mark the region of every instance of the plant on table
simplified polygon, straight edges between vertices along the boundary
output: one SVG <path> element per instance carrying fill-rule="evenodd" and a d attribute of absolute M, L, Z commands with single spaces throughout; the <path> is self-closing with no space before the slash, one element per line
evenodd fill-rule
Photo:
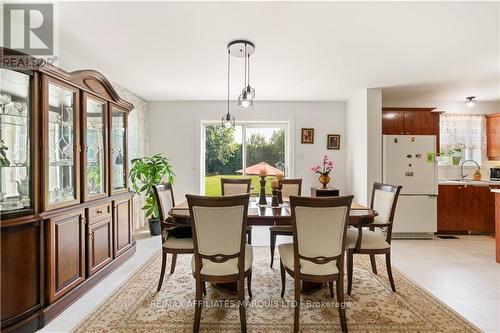
<path fill-rule="evenodd" d="M 320 182 L 323 186 L 323 188 L 327 188 L 327 185 L 330 181 L 330 172 L 334 169 L 334 165 L 333 161 L 330 160 L 326 154 L 323 158 L 323 160 L 322 165 L 318 165 L 311 167 L 311 171 L 320 175 L 319 180 Z"/>

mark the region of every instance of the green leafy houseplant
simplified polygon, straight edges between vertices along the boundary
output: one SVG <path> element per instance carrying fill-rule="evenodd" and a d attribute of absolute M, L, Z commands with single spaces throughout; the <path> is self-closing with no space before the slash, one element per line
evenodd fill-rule
<path fill-rule="evenodd" d="M 172 184 L 175 175 L 173 171 L 171 162 L 164 155 L 159 153 L 150 157 L 136 158 L 131 161 L 132 166 L 130 170 L 130 179 L 135 192 L 145 195 L 146 200 L 145 204 L 142 208 L 145 212 L 146 217 L 150 219 L 158 219 L 159 215 L 159 209 L 156 203 L 153 187 L 159 184 L 166 179 Z"/>

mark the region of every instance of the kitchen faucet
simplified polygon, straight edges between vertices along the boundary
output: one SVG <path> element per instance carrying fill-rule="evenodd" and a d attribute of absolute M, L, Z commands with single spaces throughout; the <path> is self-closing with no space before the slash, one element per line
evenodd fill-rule
<path fill-rule="evenodd" d="M 466 162 L 472 162 L 477 165 L 477 166 L 480 170 L 480 166 L 476 161 L 472 160 L 468 159 L 470 160 L 465 160 L 461 163 L 460 168 L 460 176 L 462 177 L 460 177 L 463 182 L 464 178 L 468 176 L 468 174 L 463 175 L 463 167 Z"/>

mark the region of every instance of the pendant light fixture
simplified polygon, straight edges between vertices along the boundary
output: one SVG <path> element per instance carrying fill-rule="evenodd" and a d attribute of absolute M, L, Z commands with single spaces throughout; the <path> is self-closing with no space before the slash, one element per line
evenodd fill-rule
<path fill-rule="evenodd" d="M 227 112 L 226 114 L 222 116 L 222 126 L 226 128 L 234 128 L 235 126 L 235 118 L 234 116 L 230 114 L 230 61 L 231 51 L 229 47 L 228 48 L 228 55 L 227 76 Z"/>

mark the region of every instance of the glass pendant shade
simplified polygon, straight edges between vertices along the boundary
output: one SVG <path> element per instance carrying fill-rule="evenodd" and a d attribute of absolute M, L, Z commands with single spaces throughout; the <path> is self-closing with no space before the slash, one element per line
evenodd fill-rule
<path fill-rule="evenodd" d="M 254 100 L 255 96 L 255 89 L 251 87 L 249 85 L 245 88 L 244 88 L 238 98 L 238 105 L 245 108 L 250 106 L 253 105 Z"/>
<path fill-rule="evenodd" d="M 235 117 L 229 113 L 228 113 L 222 117 L 222 126 L 226 128 L 234 128 L 235 126 Z"/>

